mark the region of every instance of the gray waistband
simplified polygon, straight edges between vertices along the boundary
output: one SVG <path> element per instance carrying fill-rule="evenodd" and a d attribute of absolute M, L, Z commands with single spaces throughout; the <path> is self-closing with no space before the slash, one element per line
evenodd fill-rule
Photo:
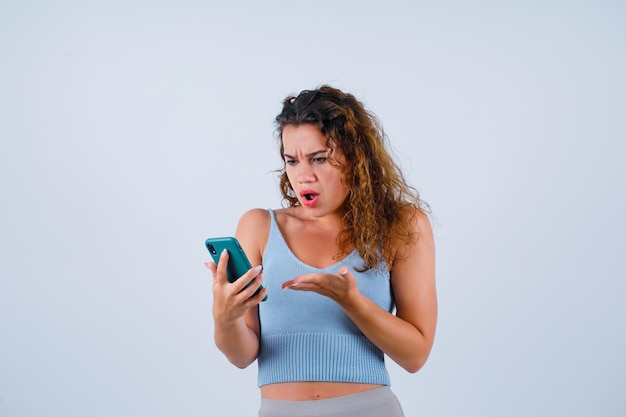
<path fill-rule="evenodd" d="M 384 416 L 389 417 L 403 417 L 404 415 L 397 399 L 388 386 L 360 393 L 321 400 L 303 401 L 288 401 L 274 400 L 262 398 L 258 417 L 326 416 L 339 417 L 345 416 L 374 417 Z"/>

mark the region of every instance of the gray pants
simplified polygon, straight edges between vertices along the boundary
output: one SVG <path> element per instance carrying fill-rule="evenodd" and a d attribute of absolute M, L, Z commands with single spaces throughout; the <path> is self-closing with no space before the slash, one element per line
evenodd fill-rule
<path fill-rule="evenodd" d="M 397 397 L 387 386 L 356 394 L 322 400 L 302 401 L 287 401 L 273 400 L 262 398 L 258 417 L 381 417 L 405 417 Z"/>

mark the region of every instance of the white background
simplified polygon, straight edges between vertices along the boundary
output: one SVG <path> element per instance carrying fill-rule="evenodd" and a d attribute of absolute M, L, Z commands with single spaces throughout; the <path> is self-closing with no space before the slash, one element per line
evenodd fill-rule
<path fill-rule="evenodd" d="M 228 364 L 212 343 L 211 283 L 204 238 L 233 234 L 239 216 L 250 207 L 280 207 L 275 170 L 281 167 L 272 125 L 284 96 L 328 83 L 354 94 L 380 117 L 406 175 L 432 207 L 438 253 L 439 326 L 433 353 L 423 370 L 411 376 L 391 362 L 392 386 L 409 416 L 623 416 L 626 412 L 625 260 L 626 6 L 620 1 L 517 2 L 316 1 L 218 2 L 206 1 L 0 1 L 0 417 L 63 416 L 254 416 L 258 407 L 255 364 L 242 372 Z"/>

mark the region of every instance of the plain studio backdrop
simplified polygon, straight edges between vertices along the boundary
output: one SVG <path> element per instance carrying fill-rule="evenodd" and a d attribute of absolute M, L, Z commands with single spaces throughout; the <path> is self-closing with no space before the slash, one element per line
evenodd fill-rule
<path fill-rule="evenodd" d="M 317 2 L 107 1 L 0 1 L 0 411 L 0 417 L 255 416 L 259 402 L 255 364 L 243 371 L 231 366 L 212 343 L 211 276 L 203 264 L 209 257 L 203 244 L 206 237 L 232 235 L 241 214 L 253 207 L 280 207 L 276 170 L 281 167 L 273 122 L 284 96 L 327 83 L 353 93 L 380 117 L 407 178 L 431 205 L 438 253 L 439 324 L 432 355 L 422 371 L 410 375 L 389 361 L 393 387 L 409 416 L 622 416 L 626 413 L 625 236 L 626 5 L 619 1 L 517 2 L 321 1 Z"/>

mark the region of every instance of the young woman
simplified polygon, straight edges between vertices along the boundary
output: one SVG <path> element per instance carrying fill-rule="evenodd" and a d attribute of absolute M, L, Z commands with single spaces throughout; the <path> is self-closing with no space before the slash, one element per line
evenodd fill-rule
<path fill-rule="evenodd" d="M 284 167 L 281 172 L 280 189 L 288 207 L 275 210 L 252 209 L 243 215 L 237 228 L 236 236 L 254 267 L 233 284 L 227 281 L 225 267 L 228 253 L 222 253 L 218 266 L 211 262 L 206 263 L 213 275 L 213 309 L 216 345 L 234 365 L 243 369 L 258 359 L 258 382 L 261 392 L 260 416 L 404 416 L 401 407 L 389 387 L 390 383 L 384 360 L 385 354 L 409 372 L 417 372 L 424 364 L 432 347 L 436 324 L 435 252 L 432 232 L 424 204 L 414 189 L 408 185 L 386 148 L 386 137 L 377 119 L 354 96 L 327 86 L 285 98 L 282 111 L 276 118 Z M 253 297 L 261 283 L 265 288 Z"/>

